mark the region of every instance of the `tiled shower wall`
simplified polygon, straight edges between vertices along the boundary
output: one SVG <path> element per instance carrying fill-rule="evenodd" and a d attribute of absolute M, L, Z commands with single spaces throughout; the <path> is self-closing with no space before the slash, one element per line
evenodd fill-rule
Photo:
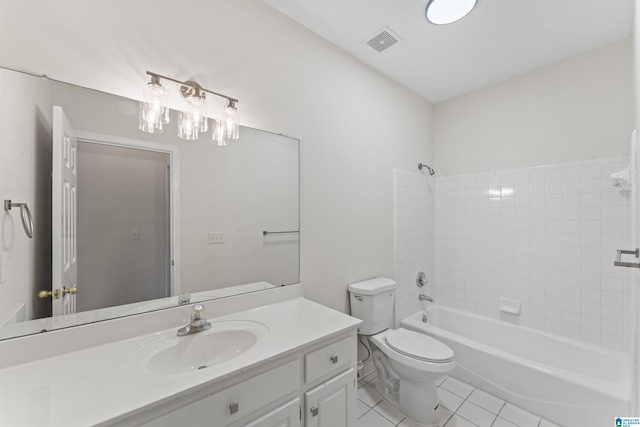
<path fill-rule="evenodd" d="M 435 217 L 435 179 L 424 175 L 394 170 L 394 224 L 395 248 L 394 252 L 395 278 L 398 285 L 396 293 L 396 325 L 403 318 L 421 309 L 421 305 L 418 298 L 420 291 L 434 298 L 435 270 L 434 266 L 435 258 L 435 233 L 434 229 Z M 416 284 L 416 276 L 419 271 L 424 271 L 429 282 L 426 286 L 419 290 Z"/>
<path fill-rule="evenodd" d="M 627 158 L 619 157 L 510 170 L 437 178 L 435 198 L 436 211 L 435 226 L 436 299 L 443 304 L 618 350 L 631 350 L 633 313 L 631 273 L 624 268 L 612 266 L 617 249 L 631 249 L 631 191 L 624 191 L 612 185 L 610 174 L 622 170 L 628 163 Z M 399 245 L 415 230 L 408 225 L 419 225 L 405 216 L 419 216 L 397 205 L 406 199 L 399 194 L 396 201 L 397 209 L 403 214 L 398 216 Z M 417 253 L 397 251 L 399 276 L 403 282 Z M 501 313 L 498 308 L 500 297 L 515 299 L 521 302 L 521 313 L 517 315 Z M 404 290 L 398 301 L 400 308 L 404 308 L 409 286 Z M 410 179 L 397 174 L 398 181 L 413 183 Z M 410 240 L 405 243 L 415 249 Z"/>

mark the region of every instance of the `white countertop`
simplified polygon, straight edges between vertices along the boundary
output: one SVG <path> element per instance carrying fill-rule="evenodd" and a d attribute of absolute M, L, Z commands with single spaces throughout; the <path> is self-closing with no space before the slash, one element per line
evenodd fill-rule
<path fill-rule="evenodd" d="M 190 389 L 224 379 L 323 339 L 356 328 L 360 320 L 302 298 L 290 300 L 219 317 L 207 319 L 212 322 L 234 320 L 246 320 L 263 323 L 269 330 L 269 335 L 254 347 L 232 360 L 197 371 L 175 375 L 163 375 L 147 372 L 140 366 L 135 366 L 130 356 L 134 351 L 160 334 L 174 331 L 174 328 L 110 343 L 13 366 L 0 370 L 0 425 L 15 427 L 66 427 L 99 425 L 115 418 L 138 411 L 147 406 Z"/>

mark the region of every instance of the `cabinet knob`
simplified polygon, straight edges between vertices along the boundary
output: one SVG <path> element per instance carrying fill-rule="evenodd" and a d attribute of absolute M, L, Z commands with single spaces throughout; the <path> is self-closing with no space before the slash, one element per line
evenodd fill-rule
<path fill-rule="evenodd" d="M 338 363 L 338 356 L 334 356 L 330 357 L 330 359 L 333 365 L 334 364 Z"/>
<path fill-rule="evenodd" d="M 234 414 L 238 412 L 239 408 L 239 404 L 234 402 L 229 405 L 230 413 L 230 414 Z"/>
<path fill-rule="evenodd" d="M 310 411 L 312 416 L 314 417 L 318 415 L 319 408 L 315 407 L 317 408 L 311 408 L 311 410 Z"/>

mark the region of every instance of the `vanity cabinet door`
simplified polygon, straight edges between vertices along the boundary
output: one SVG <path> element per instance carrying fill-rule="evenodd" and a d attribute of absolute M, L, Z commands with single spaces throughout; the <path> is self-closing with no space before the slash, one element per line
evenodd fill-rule
<path fill-rule="evenodd" d="M 296 397 L 296 398 L 282 405 L 262 416 L 253 421 L 242 425 L 245 427 L 300 427 L 301 424 L 300 419 L 300 399 Z"/>
<path fill-rule="evenodd" d="M 356 376 L 356 372 L 352 367 L 347 370 L 305 393 L 305 427 L 351 427 L 356 425 L 356 406 L 357 392 L 355 380 Z"/>

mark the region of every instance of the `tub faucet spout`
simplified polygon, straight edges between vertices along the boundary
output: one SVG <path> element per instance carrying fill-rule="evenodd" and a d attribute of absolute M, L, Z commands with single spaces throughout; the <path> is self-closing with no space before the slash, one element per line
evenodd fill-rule
<path fill-rule="evenodd" d="M 434 299 L 429 296 L 428 296 L 424 294 L 420 294 L 419 296 L 419 300 L 422 301 L 434 302 Z"/>

